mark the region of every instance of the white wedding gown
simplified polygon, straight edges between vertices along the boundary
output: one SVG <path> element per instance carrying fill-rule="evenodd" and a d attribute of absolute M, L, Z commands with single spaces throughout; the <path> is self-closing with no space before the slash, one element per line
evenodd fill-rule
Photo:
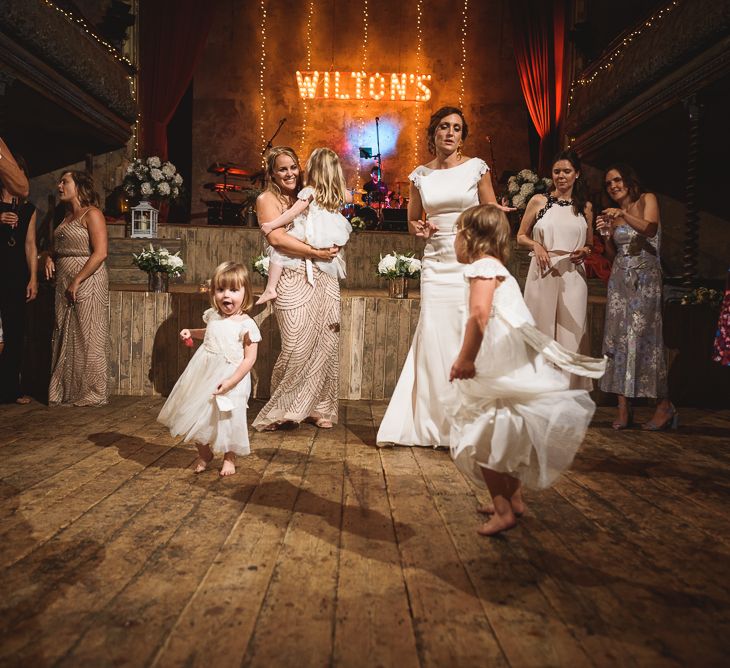
<path fill-rule="evenodd" d="M 397 444 L 411 446 L 448 446 L 450 429 L 443 403 L 449 387 L 449 371 L 461 347 L 462 326 L 466 305 L 464 291 L 463 265 L 456 260 L 454 246 L 456 221 L 463 210 L 479 204 L 477 187 L 480 179 L 488 170 L 486 163 L 479 158 L 472 158 L 454 168 L 434 170 L 421 165 L 408 176 L 418 189 L 427 219 L 438 227 L 438 231 L 425 244 L 421 276 L 421 309 L 419 321 L 407 358 L 377 435 L 377 445 Z"/>

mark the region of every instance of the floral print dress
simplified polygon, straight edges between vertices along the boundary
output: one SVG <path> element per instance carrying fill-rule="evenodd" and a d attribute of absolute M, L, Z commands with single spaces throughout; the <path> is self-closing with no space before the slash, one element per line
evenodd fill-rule
<path fill-rule="evenodd" d="M 652 239 L 641 235 L 627 224 L 616 226 L 612 235 L 617 250 L 607 288 L 607 301 L 603 348 L 603 352 L 608 358 L 607 370 L 599 385 L 603 391 L 631 397 L 665 398 L 668 394 L 666 366 L 662 330 L 662 276 L 659 258 L 660 230 Z"/>
<path fill-rule="evenodd" d="M 730 269 L 722 304 L 715 338 L 713 348 L 713 361 L 725 366 L 730 366 Z"/>

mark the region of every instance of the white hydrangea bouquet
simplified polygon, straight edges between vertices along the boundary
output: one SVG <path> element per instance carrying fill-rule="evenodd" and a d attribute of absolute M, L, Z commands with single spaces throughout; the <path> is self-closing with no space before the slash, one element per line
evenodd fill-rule
<path fill-rule="evenodd" d="M 269 269 L 270 259 L 267 255 L 261 254 L 255 258 L 252 262 L 252 266 L 255 271 L 265 278 L 268 277 L 268 273 Z"/>
<path fill-rule="evenodd" d="M 180 196 L 183 179 L 177 172 L 175 165 L 168 161 L 162 162 L 158 156 L 152 156 L 145 159 L 136 158 L 128 167 L 123 182 L 123 187 L 128 196 L 134 198 L 146 199 L 175 200 Z"/>
<path fill-rule="evenodd" d="M 535 173 L 528 169 L 523 169 L 515 175 L 510 177 L 507 184 L 508 197 L 510 205 L 520 210 L 524 210 L 533 195 L 543 193 L 548 193 L 552 186 L 552 180 L 549 178 L 541 178 Z"/>
<path fill-rule="evenodd" d="M 185 268 L 184 263 L 178 252 L 171 254 L 168 249 L 160 247 L 156 250 L 151 243 L 148 249 L 144 249 L 138 254 L 132 254 L 133 258 L 132 263 L 143 271 L 150 273 L 158 272 L 167 274 L 171 277 L 176 277 L 185 272 Z"/>
<path fill-rule="evenodd" d="M 394 278 L 403 277 L 415 279 L 420 278 L 421 266 L 421 261 L 414 257 L 413 254 L 403 254 L 393 251 L 393 252 L 381 257 L 377 265 L 377 274 L 384 278 Z"/>

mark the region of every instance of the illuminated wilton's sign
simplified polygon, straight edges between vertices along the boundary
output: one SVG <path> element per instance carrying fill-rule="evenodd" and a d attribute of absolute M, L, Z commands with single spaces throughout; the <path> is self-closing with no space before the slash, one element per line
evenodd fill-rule
<path fill-rule="evenodd" d="M 392 101 L 428 101 L 432 95 L 428 84 L 431 80 L 431 74 L 395 73 L 378 73 L 327 71 L 297 71 L 296 76 L 301 99 L 348 100 L 370 99 L 375 100 L 388 99 Z"/>

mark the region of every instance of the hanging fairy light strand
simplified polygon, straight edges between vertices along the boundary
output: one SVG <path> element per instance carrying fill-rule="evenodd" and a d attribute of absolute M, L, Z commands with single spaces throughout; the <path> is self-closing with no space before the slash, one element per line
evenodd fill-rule
<path fill-rule="evenodd" d="M 369 21 L 368 8 L 368 0 L 363 0 L 362 17 L 363 26 L 362 31 L 363 39 L 362 44 L 361 73 L 364 78 L 367 69 L 368 53 L 368 27 Z M 364 98 L 360 101 L 358 113 L 358 156 L 357 160 L 355 188 L 359 190 L 361 183 L 361 157 L 359 151 L 359 147 L 361 146 L 364 132 L 364 119 L 365 103 Z"/>
<path fill-rule="evenodd" d="M 60 7 L 49 0 L 43 0 L 44 4 L 61 14 L 69 21 L 81 27 L 86 34 L 106 49 L 112 55 L 114 59 L 130 67 L 133 67 L 132 62 L 120 53 L 115 47 L 91 30 L 85 20 Z"/>
<path fill-rule="evenodd" d="M 416 32 L 417 36 L 416 43 L 416 76 L 420 75 L 421 71 L 421 61 L 423 40 L 422 25 L 422 0 L 417 0 L 416 5 Z M 413 164 L 417 165 L 420 164 L 419 158 L 420 152 L 421 117 L 420 119 L 421 104 L 417 101 L 415 105 L 414 132 L 414 151 Z"/>
<path fill-rule="evenodd" d="M 620 57 L 632 42 L 663 19 L 674 9 L 681 4 L 681 0 L 673 0 L 670 4 L 656 12 L 646 19 L 635 29 L 625 35 L 613 50 L 607 53 L 602 57 L 578 79 L 572 82 L 567 107 L 571 106 L 576 85 L 583 87 L 590 85 L 604 72 L 609 70 L 613 67 L 614 61 Z"/>
<path fill-rule="evenodd" d="M 467 23 L 468 9 L 468 0 L 464 0 L 463 4 L 462 13 L 461 38 L 461 67 L 460 76 L 459 101 L 459 106 L 463 111 L 465 92 L 466 67 L 467 57 L 467 51 L 466 47 L 467 31 L 468 21 Z"/>
<path fill-rule="evenodd" d="M 259 81 L 260 115 L 260 148 L 262 167 L 265 163 L 264 153 L 265 145 L 265 136 L 264 131 L 265 127 L 266 99 L 264 84 L 266 65 L 265 67 L 266 55 L 266 35 L 267 13 L 266 4 L 265 0 L 260 0 L 261 18 L 260 28 L 261 42 L 260 40 L 261 47 Z"/>
<path fill-rule="evenodd" d="M 306 58 L 307 70 L 311 70 L 312 38 L 312 27 L 315 9 L 315 0 L 310 0 L 308 8 L 306 31 Z M 308 102 L 304 98 L 302 113 L 302 125 L 300 145 L 300 155 L 304 154 L 305 141 L 307 132 Z"/>

